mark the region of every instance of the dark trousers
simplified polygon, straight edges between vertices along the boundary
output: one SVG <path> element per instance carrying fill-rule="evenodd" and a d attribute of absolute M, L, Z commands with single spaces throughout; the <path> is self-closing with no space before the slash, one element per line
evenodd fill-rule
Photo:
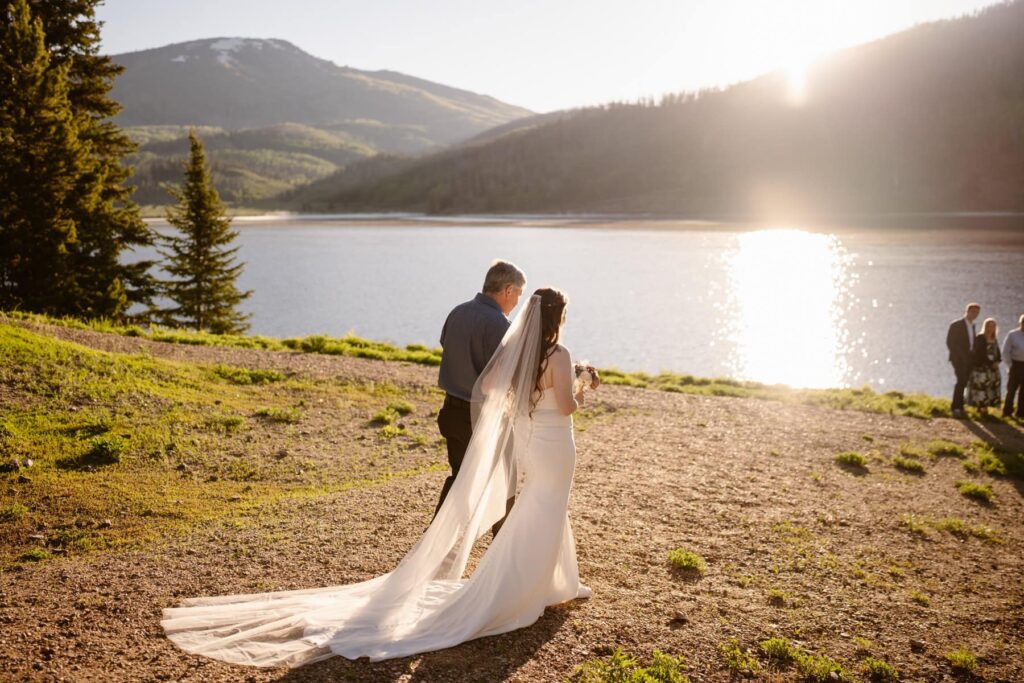
<path fill-rule="evenodd" d="M 971 371 L 971 363 L 962 361 L 953 361 L 953 365 L 956 377 L 956 382 L 953 393 L 951 410 L 955 411 L 964 409 L 964 392 L 970 379 Z"/>
<path fill-rule="evenodd" d="M 472 435 L 472 426 L 469 402 L 450 395 L 446 395 L 443 405 L 437 416 L 437 421 L 440 433 L 446 440 L 448 459 L 452 472 L 444 481 L 439 500 L 436 506 L 434 517 L 440 509 L 458 474 Z M 504 522 L 505 517 L 492 527 L 492 533 L 496 535 Z M 508 500 L 506 504 L 506 517 L 514 502 L 514 498 Z"/>
<path fill-rule="evenodd" d="M 1008 374 L 1007 391 L 1003 408 L 1003 414 L 1008 417 L 1013 413 L 1014 405 L 1014 399 L 1016 394 L 1016 417 L 1024 417 L 1024 361 L 1013 360 Z"/>

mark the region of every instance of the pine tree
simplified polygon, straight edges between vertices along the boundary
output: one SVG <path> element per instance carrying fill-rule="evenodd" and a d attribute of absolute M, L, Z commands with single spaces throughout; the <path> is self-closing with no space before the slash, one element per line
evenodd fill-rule
<path fill-rule="evenodd" d="M 31 0 L 32 13 L 42 20 L 45 42 L 53 67 L 66 67 L 69 101 L 77 122 L 79 139 L 89 144 L 94 165 L 94 182 L 99 185 L 99 192 L 86 194 L 70 210 L 70 217 L 77 226 L 77 240 L 68 248 L 68 269 L 75 277 L 66 282 L 59 312 L 84 317 L 125 318 L 129 306 L 134 303 L 149 304 L 154 294 L 156 282 L 150 272 L 152 261 L 121 263 L 124 249 L 154 244 L 153 233 L 140 217 L 138 208 L 130 198 L 132 189 L 125 185 L 132 170 L 124 165 L 123 159 L 137 149 L 121 129 L 110 120 L 122 107 L 108 97 L 114 80 L 124 70 L 107 56 L 99 55 L 101 23 L 95 20 L 95 8 L 103 0 Z"/>
<path fill-rule="evenodd" d="M 181 234 L 166 237 L 166 248 L 160 251 L 168 261 L 162 267 L 176 279 L 165 283 L 165 295 L 177 305 L 160 312 L 164 324 L 185 326 L 220 334 L 245 332 L 249 316 L 236 311 L 236 306 L 251 295 L 252 291 L 240 292 L 234 283 L 245 265 L 233 261 L 238 247 L 228 247 L 239 233 L 231 228 L 218 194 L 212 184 L 203 145 L 193 129 L 189 133 L 190 157 L 185 166 L 184 185 L 180 188 L 167 188 L 178 204 L 167 211 L 167 220 Z"/>
<path fill-rule="evenodd" d="M 0 13 L 4 20 L 0 30 L 0 83 L 5 88 L 0 101 L 0 276 L 0 308 L 19 308 L 52 314 L 64 313 L 65 294 L 73 288 L 74 275 L 72 255 L 78 247 L 76 208 L 82 204 L 98 200 L 100 188 L 96 181 L 100 173 L 93 159 L 91 145 L 78 136 L 82 117 L 74 112 L 68 93 L 68 64 L 54 65 L 45 46 L 42 21 L 32 17 L 27 0 L 15 0 Z"/>

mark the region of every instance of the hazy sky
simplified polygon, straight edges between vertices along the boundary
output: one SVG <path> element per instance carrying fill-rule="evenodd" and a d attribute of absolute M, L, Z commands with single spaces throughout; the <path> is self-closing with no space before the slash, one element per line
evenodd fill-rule
<path fill-rule="evenodd" d="M 961 15 L 995 3 L 989 0 L 428 0 L 107 0 L 97 13 L 106 24 L 103 34 L 105 52 L 115 54 L 201 38 L 231 36 L 286 39 L 315 56 L 360 69 L 390 69 L 496 97 L 538 112 L 733 83 L 782 66 L 798 65 L 817 54 L 880 37 L 924 21 Z"/>

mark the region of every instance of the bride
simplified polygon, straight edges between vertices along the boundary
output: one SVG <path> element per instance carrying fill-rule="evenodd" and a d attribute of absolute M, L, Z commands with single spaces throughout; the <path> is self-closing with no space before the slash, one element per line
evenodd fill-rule
<path fill-rule="evenodd" d="M 473 388 L 473 433 L 460 471 L 445 501 L 425 533 L 393 571 L 361 583 L 342 586 L 188 599 L 179 607 L 163 609 L 162 625 L 171 640 L 183 650 L 228 662 L 260 666 L 298 666 L 335 656 L 381 660 L 447 648 L 475 638 L 503 633 L 533 624 L 549 605 L 590 596 L 591 590 L 580 583 L 574 539 L 566 512 L 576 459 L 571 415 L 583 401 L 582 387 L 574 396 L 573 366 L 568 349 L 558 344 L 568 298 L 556 289 L 537 289 L 514 321 Z M 462 577 L 474 542 L 505 514 L 505 501 L 516 493 L 516 503 L 470 578 Z"/>

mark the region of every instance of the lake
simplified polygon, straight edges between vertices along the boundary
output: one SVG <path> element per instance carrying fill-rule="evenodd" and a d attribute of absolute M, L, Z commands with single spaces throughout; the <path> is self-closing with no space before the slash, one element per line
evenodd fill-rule
<path fill-rule="evenodd" d="M 371 339 L 436 346 L 447 311 L 479 291 L 486 268 L 495 257 L 515 261 L 528 275 L 527 292 L 541 286 L 557 286 L 571 297 L 563 340 L 576 357 L 601 367 L 739 378 L 801 387 L 868 386 L 948 395 L 953 380 L 944 343 L 948 322 L 961 316 L 968 299 L 982 304 L 981 320 L 990 316 L 998 319 L 1000 342 L 1024 311 L 1024 233 L 1008 231 L 842 229 L 826 230 L 783 224 L 757 229 L 734 225 L 675 222 L 469 218 L 436 220 L 409 217 L 271 216 L 236 219 L 242 261 L 247 263 L 238 285 L 255 293 L 241 307 L 251 314 L 252 333 L 282 337 L 315 334 L 343 335 L 349 332 Z M 155 221 L 158 232 L 168 229 L 165 222 Z"/>

